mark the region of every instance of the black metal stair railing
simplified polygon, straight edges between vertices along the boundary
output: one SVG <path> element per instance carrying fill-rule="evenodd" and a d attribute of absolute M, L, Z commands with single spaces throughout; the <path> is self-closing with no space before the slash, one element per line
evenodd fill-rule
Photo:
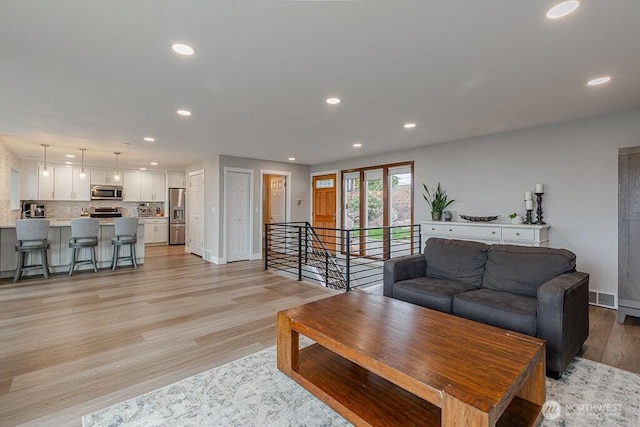
<path fill-rule="evenodd" d="M 384 260 L 404 255 L 420 253 L 421 246 L 420 225 L 408 225 L 359 229 L 344 229 L 313 227 L 307 222 L 265 224 L 264 239 L 265 268 L 284 272 L 295 275 L 300 280 L 314 281 L 330 288 L 347 291 L 360 287 L 382 284 L 382 268 Z"/>

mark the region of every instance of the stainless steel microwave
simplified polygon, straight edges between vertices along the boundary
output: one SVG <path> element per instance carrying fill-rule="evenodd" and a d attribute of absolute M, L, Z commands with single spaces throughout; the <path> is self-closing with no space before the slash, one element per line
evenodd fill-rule
<path fill-rule="evenodd" d="M 123 200 L 123 187 L 121 186 L 95 185 L 91 187 L 91 200 Z"/>

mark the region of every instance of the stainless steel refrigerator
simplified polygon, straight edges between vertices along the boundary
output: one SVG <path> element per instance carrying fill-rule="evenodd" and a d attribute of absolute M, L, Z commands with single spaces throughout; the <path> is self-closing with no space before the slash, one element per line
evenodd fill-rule
<path fill-rule="evenodd" d="M 169 188 L 169 245 L 185 245 L 185 188 Z"/>

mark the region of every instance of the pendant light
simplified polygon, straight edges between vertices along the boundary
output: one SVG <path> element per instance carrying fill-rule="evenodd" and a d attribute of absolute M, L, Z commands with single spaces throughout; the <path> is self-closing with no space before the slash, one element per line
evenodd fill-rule
<path fill-rule="evenodd" d="M 81 154 L 82 152 L 81 159 L 81 171 L 79 175 L 79 178 L 82 180 L 86 179 L 86 175 L 84 169 L 84 154 L 87 149 L 85 148 L 80 148 Z"/>
<path fill-rule="evenodd" d="M 49 147 L 49 144 L 41 144 L 44 150 L 44 167 L 42 172 L 42 176 L 49 176 L 49 173 L 47 169 L 47 156 L 46 158 L 47 151 L 47 147 Z"/>
<path fill-rule="evenodd" d="M 113 176 L 114 181 L 119 182 L 120 180 L 120 175 L 118 167 L 118 156 L 122 153 L 120 152 L 114 152 L 114 153 L 116 157 L 116 169 Z"/>

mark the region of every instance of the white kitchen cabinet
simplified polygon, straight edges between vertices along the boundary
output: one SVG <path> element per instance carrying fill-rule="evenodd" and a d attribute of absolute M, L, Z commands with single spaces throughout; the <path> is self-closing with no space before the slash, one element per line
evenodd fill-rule
<path fill-rule="evenodd" d="M 91 175 L 90 184 L 93 185 L 123 185 L 122 178 L 119 182 L 114 180 L 114 170 L 91 169 L 90 177 Z M 120 174 L 122 175 L 122 171 Z"/>
<path fill-rule="evenodd" d="M 76 201 L 90 201 L 90 187 L 89 180 L 85 177 L 83 180 L 80 176 L 81 172 L 81 168 L 57 166 L 53 167 L 53 200 Z M 88 170 L 85 170 L 85 174 L 87 174 Z"/>
<path fill-rule="evenodd" d="M 431 237 L 477 241 L 489 244 L 509 244 L 525 246 L 538 246 L 547 247 L 549 243 L 549 225 L 537 225 L 486 223 L 454 222 L 425 221 L 420 223 L 423 246 L 427 239 Z"/>
<path fill-rule="evenodd" d="M 20 200 L 38 200 L 38 166 L 36 162 L 26 161 L 22 161 L 20 169 Z"/>
<path fill-rule="evenodd" d="M 55 168 L 51 165 L 47 166 L 48 175 L 44 176 L 42 173 L 44 170 L 44 165 L 38 165 L 38 195 L 37 199 L 42 201 L 49 200 L 54 200 L 54 177 L 53 170 Z"/>
<path fill-rule="evenodd" d="M 140 201 L 147 202 L 153 201 L 154 202 L 164 202 L 166 190 L 164 174 L 156 173 L 140 173 Z"/>
<path fill-rule="evenodd" d="M 168 218 L 144 218 L 139 221 L 144 224 L 145 230 L 145 244 L 160 243 L 168 243 Z"/>
<path fill-rule="evenodd" d="M 141 201 L 140 192 L 140 179 L 141 175 L 139 171 L 131 171 L 129 172 L 124 172 L 123 176 L 124 180 L 123 191 L 123 201 L 132 201 L 136 202 Z"/>
<path fill-rule="evenodd" d="M 165 175 L 161 173 L 154 173 L 134 171 L 124 172 L 124 201 L 141 202 L 164 202 L 166 190 L 165 181 Z"/>
<path fill-rule="evenodd" d="M 85 201 L 90 201 L 90 188 L 89 181 L 86 177 L 83 181 L 80 177 L 81 168 L 68 167 L 57 165 L 47 165 L 49 176 L 43 176 L 44 165 L 38 165 L 38 200 Z M 85 169 L 85 173 L 89 172 Z"/>
<path fill-rule="evenodd" d="M 167 172 L 167 188 L 186 188 L 186 172 Z"/>

